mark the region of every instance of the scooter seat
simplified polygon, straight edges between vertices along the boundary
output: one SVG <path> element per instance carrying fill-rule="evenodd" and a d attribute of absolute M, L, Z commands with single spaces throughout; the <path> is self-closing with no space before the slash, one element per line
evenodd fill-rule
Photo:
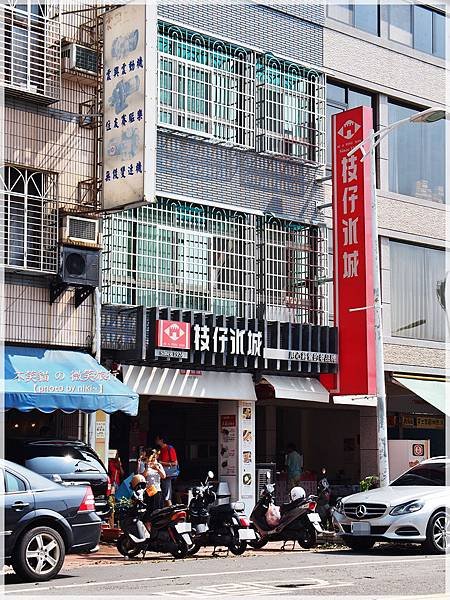
<path fill-rule="evenodd" d="M 223 504 L 221 505 L 211 506 L 209 510 L 209 511 L 211 515 L 218 514 L 228 513 L 233 511 L 232 505 L 230 504 Z"/>

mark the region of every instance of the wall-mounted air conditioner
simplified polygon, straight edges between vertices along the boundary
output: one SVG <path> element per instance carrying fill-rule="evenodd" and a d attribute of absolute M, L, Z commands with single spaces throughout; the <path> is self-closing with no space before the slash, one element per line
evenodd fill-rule
<path fill-rule="evenodd" d="M 98 59 L 97 52 L 90 48 L 73 43 L 62 46 L 61 54 L 63 70 L 69 70 L 92 75 L 97 75 L 98 69 Z"/>
<path fill-rule="evenodd" d="M 61 241 L 66 244 L 88 247 L 98 247 L 100 243 L 99 226 L 99 221 L 96 219 L 81 217 L 73 215 L 66 215 L 63 219 L 63 224 L 61 234 Z"/>

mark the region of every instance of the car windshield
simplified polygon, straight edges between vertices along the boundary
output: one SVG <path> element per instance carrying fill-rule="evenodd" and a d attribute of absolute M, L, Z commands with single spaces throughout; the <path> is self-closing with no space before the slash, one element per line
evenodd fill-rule
<path fill-rule="evenodd" d="M 391 483 L 391 486 L 446 486 L 446 467 L 445 463 L 428 463 L 417 465 L 402 475 Z"/>

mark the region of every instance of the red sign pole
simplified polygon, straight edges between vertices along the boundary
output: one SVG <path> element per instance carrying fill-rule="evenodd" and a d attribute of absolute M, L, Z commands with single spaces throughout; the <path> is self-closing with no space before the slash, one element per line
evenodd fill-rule
<path fill-rule="evenodd" d="M 372 129 L 372 110 L 367 107 L 359 107 L 332 116 L 333 173 L 334 275 L 335 321 L 338 328 L 338 343 L 339 365 L 335 392 L 340 395 L 376 395 L 376 365 L 374 319 L 374 300 L 371 207 L 371 161 L 362 161 L 359 153 L 347 157 L 348 152 L 367 137 Z"/>

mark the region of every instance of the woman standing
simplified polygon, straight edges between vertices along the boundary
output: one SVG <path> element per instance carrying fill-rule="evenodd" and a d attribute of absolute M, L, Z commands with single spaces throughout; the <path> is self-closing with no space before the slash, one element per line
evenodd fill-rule
<path fill-rule="evenodd" d="M 165 480 L 166 476 L 164 469 L 158 461 L 159 452 L 156 450 L 148 449 L 146 455 L 145 469 L 144 469 L 143 474 L 146 479 L 147 486 L 146 491 L 146 501 L 148 510 L 148 514 L 150 514 L 154 511 L 163 507 L 163 499 L 161 491 L 161 480 Z"/>

